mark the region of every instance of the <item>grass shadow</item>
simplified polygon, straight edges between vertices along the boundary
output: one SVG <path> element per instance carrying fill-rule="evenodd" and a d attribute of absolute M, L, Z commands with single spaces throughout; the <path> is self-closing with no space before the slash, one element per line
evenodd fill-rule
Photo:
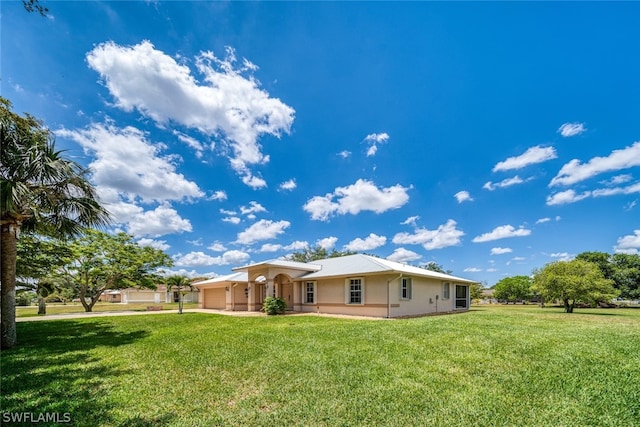
<path fill-rule="evenodd" d="M 0 363 L 2 390 L 0 398 L 3 416 L 6 422 L 6 414 L 31 413 L 37 416 L 41 414 L 68 414 L 69 423 L 52 422 L 45 425 L 112 425 L 116 423 L 111 414 L 115 404 L 109 398 L 110 380 L 126 373 L 128 369 L 117 366 L 109 366 L 91 351 L 99 347 L 117 347 L 130 344 L 147 336 L 149 332 L 144 330 L 118 331 L 111 323 L 98 319 L 91 321 L 26 322 L 18 324 L 19 346 L 13 349 L 2 351 Z M 19 421 L 2 425 L 33 425 Z"/>

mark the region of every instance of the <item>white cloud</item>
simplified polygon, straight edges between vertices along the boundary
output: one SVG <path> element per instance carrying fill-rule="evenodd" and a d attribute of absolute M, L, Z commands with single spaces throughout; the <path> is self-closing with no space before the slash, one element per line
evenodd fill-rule
<path fill-rule="evenodd" d="M 590 194 L 594 197 L 599 197 L 617 195 L 626 195 L 631 194 L 640 193 L 640 182 L 626 187 L 619 187 L 600 189 L 593 190 Z"/>
<path fill-rule="evenodd" d="M 223 201 L 228 199 L 228 197 L 225 191 L 221 190 L 217 190 L 219 191 L 215 191 L 211 197 L 211 200 L 218 200 Z"/>
<path fill-rule="evenodd" d="M 283 133 L 289 133 L 294 119 L 294 110 L 276 98 L 271 98 L 267 92 L 260 88 L 260 83 L 249 73 L 258 68 L 245 59 L 242 66 L 238 68 L 234 50 L 227 47 L 225 58 L 221 59 L 216 57 L 213 52 L 202 52 L 195 59 L 195 66 L 203 78 L 202 84 L 195 79 L 189 67 L 178 64 L 174 58 L 157 49 L 147 40 L 133 46 L 120 46 L 113 42 L 102 43 L 87 54 L 87 61 L 90 67 L 99 73 L 105 85 L 115 99 L 115 105 L 127 112 L 135 110 L 162 125 L 173 122 L 195 129 L 207 135 L 217 136 L 223 134 L 231 149 L 230 163 L 246 184 L 255 188 L 266 185 L 262 179 L 253 175 L 249 166 L 268 162 L 269 158 L 262 153 L 258 138 L 265 133 L 278 137 Z"/>
<path fill-rule="evenodd" d="M 482 188 L 492 191 L 498 188 L 503 188 L 519 184 L 526 182 L 517 175 L 511 178 L 507 178 L 499 182 L 495 183 L 490 181 L 484 184 Z M 533 178 L 530 178 L 526 180 L 527 182 Z"/>
<path fill-rule="evenodd" d="M 59 136 L 72 139 L 82 146 L 85 152 L 96 157 L 88 166 L 92 171 L 92 178 L 97 187 L 113 190 L 126 200 L 132 201 L 139 197 L 143 202 L 192 199 L 205 196 L 196 183 L 188 180 L 181 174 L 177 173 L 173 157 L 159 155 L 163 146 L 149 142 L 143 132 L 133 127 L 118 128 L 110 124 L 95 124 L 87 128 L 73 131 L 62 129 L 55 133 Z"/>
<path fill-rule="evenodd" d="M 543 147 L 539 145 L 530 148 L 520 156 L 510 157 L 503 161 L 496 164 L 493 169 L 493 172 L 520 169 L 532 164 L 540 163 L 557 158 L 556 150 L 552 147 Z"/>
<path fill-rule="evenodd" d="M 613 150 L 609 156 L 605 157 L 595 157 L 591 159 L 583 165 L 578 159 L 574 159 L 564 165 L 555 177 L 550 182 L 549 186 L 568 185 L 574 184 L 588 179 L 599 174 L 612 171 L 616 171 L 633 167 L 640 166 L 640 140 L 632 145 L 623 149 Z"/>
<path fill-rule="evenodd" d="M 157 240 L 146 238 L 142 238 L 137 241 L 138 246 L 145 246 L 164 251 L 170 248 L 170 245 L 167 244 L 165 240 Z"/>
<path fill-rule="evenodd" d="M 485 271 L 490 273 L 498 271 L 496 268 L 487 268 Z"/>
<path fill-rule="evenodd" d="M 564 191 L 560 192 L 551 195 L 547 197 L 546 204 L 550 206 L 555 205 L 560 205 L 564 204 L 573 203 L 584 199 L 590 196 L 591 193 L 589 191 L 578 194 L 572 189 Z"/>
<path fill-rule="evenodd" d="M 515 261 L 516 263 L 520 264 L 524 263 L 522 262 L 527 260 L 525 259 L 527 258 L 518 256 L 511 259 L 511 260 L 506 263 L 506 265 L 510 265 L 511 263 Z"/>
<path fill-rule="evenodd" d="M 350 151 L 344 150 L 338 153 L 337 154 L 337 155 L 343 157 L 341 158 L 345 159 L 351 156 L 352 153 Z"/>
<path fill-rule="evenodd" d="M 179 266 L 194 267 L 198 267 L 216 265 L 236 265 L 244 263 L 250 259 L 250 255 L 246 252 L 235 250 L 225 252 L 222 256 L 212 257 L 200 251 L 195 252 L 191 252 L 185 255 L 178 254 L 174 259 L 175 264 Z"/>
<path fill-rule="evenodd" d="M 201 142 L 190 136 L 180 132 L 176 130 L 173 130 L 173 134 L 178 138 L 178 140 L 182 142 L 191 148 L 196 152 L 196 157 L 200 159 L 203 157 L 203 153 L 205 149 L 205 147 Z M 209 147 L 212 149 L 215 148 L 215 144 L 212 143 Z"/>
<path fill-rule="evenodd" d="M 334 214 L 345 214 L 349 213 L 355 215 L 362 211 L 372 211 L 376 213 L 382 213 L 388 210 L 396 209 L 406 204 L 409 199 L 407 192 L 408 188 L 403 187 L 399 184 L 391 187 L 383 188 L 379 188 L 372 182 L 367 180 L 359 179 L 355 183 L 349 186 L 336 188 L 333 193 L 329 193 L 324 196 L 316 196 L 308 200 L 303 209 L 311 214 L 311 219 L 324 221 Z"/>
<path fill-rule="evenodd" d="M 462 203 L 466 201 L 473 201 L 473 199 L 468 191 L 459 191 L 453 196 L 457 199 L 458 203 Z"/>
<path fill-rule="evenodd" d="M 617 239 L 617 243 L 614 249 L 616 253 L 639 254 L 640 252 L 640 229 L 634 230 L 634 234 L 630 235 L 623 236 Z"/>
<path fill-rule="evenodd" d="M 230 210 L 226 210 L 221 208 L 219 211 L 221 213 L 225 215 L 232 216 L 236 216 L 237 214 L 237 212 Z"/>
<path fill-rule="evenodd" d="M 202 240 L 202 238 L 196 238 L 198 239 L 190 240 L 186 240 L 186 242 L 191 244 L 195 246 L 201 246 L 203 245 Z"/>
<path fill-rule="evenodd" d="M 227 250 L 227 249 L 222 243 L 218 242 L 215 242 L 207 248 L 215 252 L 223 252 Z"/>
<path fill-rule="evenodd" d="M 386 259 L 397 262 L 405 263 L 418 260 L 423 257 L 415 252 L 414 252 L 401 247 L 396 249 L 395 249 L 393 253 L 386 258 Z"/>
<path fill-rule="evenodd" d="M 561 261 L 570 261 L 573 257 L 573 256 L 566 252 L 560 252 L 556 253 L 551 253 L 549 256 L 553 258 L 556 258 Z"/>
<path fill-rule="evenodd" d="M 615 176 L 608 180 L 602 181 L 600 183 L 607 186 L 613 186 L 623 184 L 633 180 L 633 176 L 630 174 L 623 174 Z"/>
<path fill-rule="evenodd" d="M 511 248 L 506 248 L 496 247 L 491 249 L 491 255 L 496 255 L 509 253 L 513 252 Z"/>
<path fill-rule="evenodd" d="M 285 220 L 274 222 L 274 221 L 262 219 L 252 225 L 242 232 L 238 233 L 236 242 L 243 244 L 251 244 L 257 241 L 272 239 L 285 232 L 283 231 L 290 226 L 290 222 Z"/>
<path fill-rule="evenodd" d="M 287 181 L 281 183 L 279 187 L 282 190 L 286 190 L 290 191 L 296 188 L 297 186 L 295 179 L 291 179 Z"/>
<path fill-rule="evenodd" d="M 377 145 L 386 143 L 389 139 L 389 135 L 386 133 L 373 133 L 375 134 L 370 134 L 365 137 L 365 141 L 371 144 L 370 145 L 367 151 L 367 157 L 373 156 L 376 154 L 378 147 Z"/>
<path fill-rule="evenodd" d="M 241 221 L 242 220 L 238 217 L 228 216 L 230 217 L 226 217 L 222 218 L 223 223 L 224 222 L 227 222 L 233 224 L 239 224 Z"/>
<path fill-rule="evenodd" d="M 540 224 L 548 222 L 552 221 L 551 220 L 551 218 L 547 217 L 543 218 L 541 218 L 536 221 L 536 224 Z"/>
<path fill-rule="evenodd" d="M 290 244 L 286 246 L 283 247 L 283 249 L 288 250 L 295 250 L 293 251 L 302 250 L 308 248 L 309 246 L 308 242 L 304 241 L 295 241 Z"/>
<path fill-rule="evenodd" d="M 282 245 L 278 244 L 273 244 L 267 243 L 262 245 L 258 252 L 274 252 L 278 251 L 282 249 Z"/>
<path fill-rule="evenodd" d="M 128 232 L 137 237 L 146 236 L 156 237 L 168 234 L 188 232 L 192 232 L 192 226 L 189 220 L 181 218 L 177 211 L 167 204 L 164 204 L 157 207 L 156 209 L 138 214 L 129 220 L 127 227 Z"/>
<path fill-rule="evenodd" d="M 430 250 L 459 245 L 464 232 L 456 228 L 456 221 L 449 219 L 446 223 L 441 225 L 435 230 L 429 230 L 425 228 L 418 228 L 414 230 L 414 234 L 404 232 L 396 234 L 393 238 L 393 243 L 398 244 L 421 244 L 425 249 Z"/>
<path fill-rule="evenodd" d="M 267 212 L 266 208 L 265 208 L 259 203 L 255 201 L 252 201 L 248 204 L 250 205 L 249 207 L 243 206 L 240 207 L 241 214 L 248 215 L 263 212 Z"/>
<path fill-rule="evenodd" d="M 531 230 L 526 229 L 522 227 L 516 229 L 510 225 L 504 225 L 497 227 L 492 231 L 475 237 L 472 241 L 476 243 L 492 241 L 506 238 L 515 237 L 527 236 L 531 234 Z"/>
<path fill-rule="evenodd" d="M 337 243 L 338 238 L 333 236 L 323 238 L 316 241 L 316 245 L 321 247 L 322 248 L 327 250 L 332 248 L 335 247 L 336 241 Z"/>
<path fill-rule="evenodd" d="M 626 195 L 640 193 L 640 182 L 626 187 L 621 187 L 605 188 L 582 192 L 578 194 L 572 189 L 567 190 L 555 193 L 547 197 L 546 205 L 558 205 L 572 203 L 591 197 L 597 198 L 598 197 L 602 197 L 618 195 Z"/>
<path fill-rule="evenodd" d="M 483 271 L 482 269 L 475 267 L 469 267 L 462 270 L 465 272 L 479 272 Z"/>
<path fill-rule="evenodd" d="M 584 127 L 584 123 L 565 123 L 561 125 L 557 132 L 561 134 L 564 137 L 570 137 L 578 135 L 588 130 Z"/>
<path fill-rule="evenodd" d="M 193 267 L 206 266 L 210 266 L 215 264 L 216 258 L 208 255 L 200 251 L 196 251 L 183 255 L 181 254 L 173 258 L 175 265 L 180 266 Z"/>
<path fill-rule="evenodd" d="M 345 249 L 352 251 L 363 251 L 375 249 L 386 244 L 387 237 L 383 236 L 379 236 L 371 232 L 370 235 L 364 239 L 357 238 L 345 245 Z"/>
<path fill-rule="evenodd" d="M 409 217 L 404 221 L 400 224 L 405 225 L 410 225 L 414 227 L 416 227 L 417 223 L 417 220 L 421 219 L 420 218 L 420 216 L 412 216 L 410 217 Z"/>

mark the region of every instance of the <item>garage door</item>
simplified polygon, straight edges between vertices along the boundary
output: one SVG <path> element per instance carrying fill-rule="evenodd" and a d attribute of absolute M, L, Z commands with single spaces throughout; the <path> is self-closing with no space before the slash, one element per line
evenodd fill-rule
<path fill-rule="evenodd" d="M 204 292 L 204 303 L 203 307 L 211 309 L 226 309 L 226 297 L 224 288 L 217 288 L 215 289 L 206 289 Z"/>

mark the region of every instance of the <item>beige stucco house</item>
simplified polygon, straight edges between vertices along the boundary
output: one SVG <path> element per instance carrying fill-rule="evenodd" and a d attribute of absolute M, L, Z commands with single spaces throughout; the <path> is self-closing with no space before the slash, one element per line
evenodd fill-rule
<path fill-rule="evenodd" d="M 310 312 L 381 317 L 417 316 L 435 313 L 449 313 L 468 310 L 470 305 L 469 287 L 474 281 L 428 270 L 363 254 L 358 254 L 303 263 L 279 259 L 266 261 L 233 269 L 235 273 L 195 283 L 194 286 L 200 290 L 199 308 L 238 311 L 260 311 L 265 297 L 269 295 L 283 298 L 287 304 L 287 310 L 298 312 Z"/>

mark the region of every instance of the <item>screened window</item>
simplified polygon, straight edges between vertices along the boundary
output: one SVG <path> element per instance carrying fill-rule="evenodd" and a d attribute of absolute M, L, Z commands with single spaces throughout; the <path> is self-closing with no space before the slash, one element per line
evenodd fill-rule
<path fill-rule="evenodd" d="M 346 300 L 347 304 L 364 304 L 364 284 L 362 278 L 356 278 L 352 279 L 347 279 L 347 296 Z"/>
<path fill-rule="evenodd" d="M 450 299 L 450 283 L 446 282 L 442 284 L 442 299 Z"/>
<path fill-rule="evenodd" d="M 466 286 L 460 285 L 456 285 L 456 289 L 455 294 L 456 292 L 455 308 L 468 308 L 468 287 Z"/>
<path fill-rule="evenodd" d="M 311 304 L 315 302 L 315 282 L 305 282 L 305 297 L 304 302 L 308 304 Z"/>
<path fill-rule="evenodd" d="M 412 295 L 412 279 L 410 278 L 401 278 L 400 291 L 400 298 L 406 300 L 407 300 L 411 299 Z"/>

